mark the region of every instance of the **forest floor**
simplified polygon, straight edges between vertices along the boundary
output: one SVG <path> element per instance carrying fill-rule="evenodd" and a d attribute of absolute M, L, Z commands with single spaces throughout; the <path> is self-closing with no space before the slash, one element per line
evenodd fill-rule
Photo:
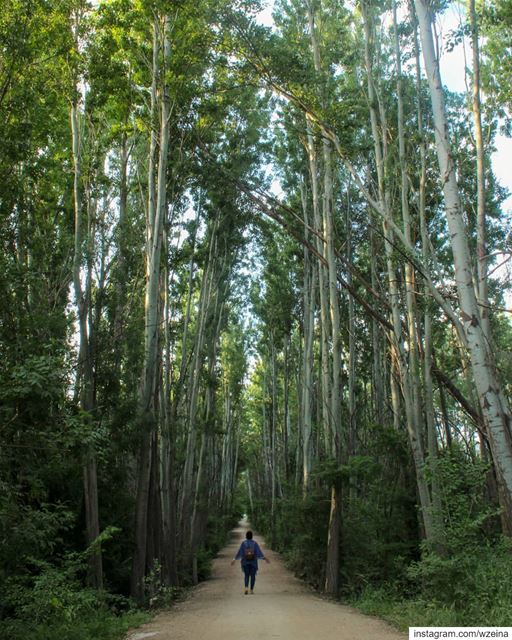
<path fill-rule="evenodd" d="M 279 555 L 265 548 L 264 540 L 255 535 L 271 564 L 260 561 L 254 595 L 243 595 L 243 577 L 238 560 L 234 566 L 229 565 L 245 535 L 245 526 L 234 530 L 230 543 L 219 553 L 213 564 L 212 576 L 192 591 L 191 595 L 168 610 L 160 613 L 152 621 L 133 631 L 127 636 L 127 640 L 143 640 L 151 638 L 155 640 L 240 640 L 245 637 L 255 640 L 312 640 L 316 638 L 323 640 L 403 640 L 407 636 L 378 619 L 363 615 L 351 608 L 322 598 L 312 592 L 285 567 Z"/>

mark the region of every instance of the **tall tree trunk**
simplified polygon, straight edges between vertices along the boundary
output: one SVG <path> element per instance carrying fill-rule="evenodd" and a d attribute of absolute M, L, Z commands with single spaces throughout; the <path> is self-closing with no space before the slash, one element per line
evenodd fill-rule
<path fill-rule="evenodd" d="M 328 533 L 326 571 L 325 582 L 325 592 L 333 596 L 337 595 L 339 588 L 340 539 L 341 535 L 341 487 L 339 482 L 334 482 L 331 488 L 330 512 Z"/>
<path fill-rule="evenodd" d="M 325 137 L 322 142 L 323 160 L 323 188 L 322 229 L 323 233 L 322 254 L 326 258 L 327 268 L 325 272 L 325 292 L 324 299 L 325 311 L 322 318 L 326 337 L 324 342 L 327 356 L 330 341 L 332 362 L 330 373 L 326 372 L 326 392 L 325 397 L 329 435 L 329 447 L 327 453 L 339 462 L 341 455 L 340 394 L 340 380 L 341 366 L 339 300 L 337 285 L 337 272 L 332 204 L 333 199 L 332 157 L 331 144 Z M 327 564 L 325 587 L 325 592 L 333 595 L 337 594 L 339 587 L 339 553 L 341 522 L 341 493 L 339 483 L 334 481 L 331 492 L 331 506 L 328 533 Z M 312 2 L 307 0 L 307 8 L 309 28 L 315 70 L 319 79 L 322 73 L 320 49 L 316 35 L 315 16 Z M 325 104 L 325 92 L 323 87 L 320 94 L 321 101 Z M 319 264 L 319 270 L 324 270 L 323 265 Z"/>
<path fill-rule="evenodd" d="M 174 586 L 178 584 L 177 565 L 176 532 L 176 481 L 175 462 L 176 424 L 172 417 L 171 396 L 171 350 L 170 327 L 171 313 L 169 295 L 170 285 L 168 268 L 166 259 L 164 277 L 165 283 L 163 320 L 164 324 L 164 349 L 165 357 L 163 363 L 163 383 L 161 387 L 161 413 L 162 417 L 161 434 L 161 469 L 160 473 L 161 483 L 160 493 L 161 497 L 163 550 L 162 567 L 162 579 L 164 584 L 168 586 Z M 166 233 L 166 247 L 168 251 L 168 239 Z"/>
<path fill-rule="evenodd" d="M 433 536 L 431 513 L 431 501 L 425 475 L 425 462 L 421 432 L 415 405 L 412 376 L 403 342 L 401 317 L 399 303 L 400 296 L 393 256 L 393 222 L 385 171 L 387 150 L 386 141 L 386 125 L 380 113 L 380 126 L 383 131 L 379 131 L 379 115 L 377 111 L 378 99 L 374 86 L 372 54 L 373 38 L 373 29 L 370 23 L 371 15 L 365 3 L 362 3 L 365 35 L 365 58 L 368 80 L 368 96 L 372 134 L 374 141 L 374 147 L 379 199 L 379 205 L 384 214 L 383 221 L 383 230 L 388 277 L 389 295 L 393 331 L 390 335 L 392 342 L 392 348 L 396 354 L 396 363 L 402 385 L 408 435 L 415 466 L 417 484 L 422 512 L 422 518 L 426 537 L 429 541 Z"/>
<path fill-rule="evenodd" d="M 127 133 L 123 133 L 122 137 L 120 155 L 119 206 L 119 217 L 116 231 L 117 239 L 117 270 L 115 286 L 116 303 L 114 320 L 113 324 L 114 328 L 114 348 L 116 351 L 120 349 L 122 342 L 124 322 L 124 307 L 126 303 L 127 257 L 127 211 L 128 189 L 128 159 L 129 158 Z M 115 366 L 116 376 L 119 380 L 119 371 L 121 363 L 121 358 L 116 358 Z"/>
<path fill-rule="evenodd" d="M 181 525 L 181 545 L 184 550 L 184 558 L 186 564 L 189 548 L 193 503 L 194 481 L 194 472 L 196 460 L 197 438 L 197 415 L 198 409 L 200 374 L 204 359 L 204 345 L 207 319 L 212 302 L 215 272 L 218 267 L 218 241 L 217 237 L 218 219 L 215 219 L 212 225 L 207 263 L 204 270 L 201 285 L 197 324 L 192 366 L 190 371 L 188 388 L 190 389 L 187 399 L 187 435 L 186 454 L 183 472 L 179 514 Z"/>
<path fill-rule="evenodd" d="M 432 516 L 435 538 L 437 543 L 442 543 L 443 527 L 441 497 L 437 463 L 438 455 L 438 446 L 434 404 L 434 395 L 432 375 L 433 362 L 432 315 L 430 305 L 426 303 L 424 313 L 424 336 L 423 371 L 425 391 L 425 413 L 427 432 L 428 461 L 431 480 Z M 430 241 L 428 231 L 426 203 L 426 187 L 427 169 L 426 146 L 423 123 L 423 112 L 421 96 L 421 69 L 419 55 L 419 44 L 417 40 L 417 27 L 414 31 L 414 40 L 417 104 L 417 122 L 420 151 L 420 162 L 418 203 L 423 261 L 428 264 L 430 253 Z M 424 298 L 428 301 L 429 293 L 428 283 L 424 282 Z"/>
<path fill-rule="evenodd" d="M 204 426 L 201 438 L 201 443 L 195 481 L 195 488 L 192 500 L 193 505 L 190 529 L 190 551 L 196 567 L 197 552 L 201 544 L 202 536 L 202 528 L 200 524 L 203 516 L 207 510 L 208 497 L 206 488 L 208 483 L 208 479 L 206 470 L 210 463 L 209 457 L 212 452 L 212 422 L 215 418 L 216 382 L 217 348 L 220 336 L 224 305 L 221 292 L 217 286 L 217 296 L 211 322 L 211 332 L 209 336 L 207 362 L 208 360 L 208 382 L 205 395 L 204 410 Z"/>
<path fill-rule="evenodd" d="M 139 422 L 141 434 L 136 504 L 135 531 L 135 549 L 132 568 L 131 587 L 132 596 L 139 604 L 144 601 L 144 579 L 147 567 L 147 532 L 151 466 L 154 462 L 151 455 L 151 444 L 157 424 L 157 410 L 156 403 L 159 367 L 160 323 L 160 292 L 161 254 L 163 239 L 164 222 L 167 212 L 167 167 L 170 131 L 169 129 L 170 105 L 169 93 L 166 81 L 166 72 L 170 59 L 170 21 L 166 15 L 162 20 L 155 17 L 153 47 L 153 67 L 152 112 L 156 113 L 160 110 L 158 164 L 155 207 L 152 156 L 154 152 L 154 141 L 152 133 L 151 139 L 148 183 L 149 191 L 147 230 L 148 243 L 146 260 L 145 335 L 144 361 L 139 394 Z M 155 87 L 155 78 L 163 78 L 158 105 Z M 163 62 L 159 63 L 159 48 L 160 28 L 163 35 Z"/>
<path fill-rule="evenodd" d="M 196 258 L 195 251 L 197 232 L 201 207 L 201 195 L 196 216 L 196 224 L 193 232 L 189 270 L 187 293 L 187 301 L 185 314 L 183 324 L 183 328 L 181 340 L 181 359 L 178 377 L 175 387 L 171 408 L 171 423 L 177 425 L 180 409 L 186 402 L 186 394 L 183 392 L 187 373 L 188 355 L 188 339 L 192 302 L 194 290 L 194 263 Z"/>
<path fill-rule="evenodd" d="M 348 322 L 349 344 L 348 371 L 348 457 L 356 454 L 356 435 L 357 431 L 356 414 L 356 347 L 355 324 L 355 317 L 354 300 L 350 293 L 348 296 Z M 347 271 L 347 284 L 352 287 L 352 225 L 350 195 L 350 182 L 347 189 L 346 233 L 346 255 L 347 263 L 349 267 Z"/>
<path fill-rule="evenodd" d="M 290 337 L 287 333 L 284 337 L 284 351 L 283 355 L 284 359 L 283 402 L 284 406 L 283 419 L 283 450 L 284 462 L 283 466 L 284 470 L 284 481 L 287 485 L 289 477 L 289 447 L 290 427 L 289 404 L 289 362 L 290 356 L 289 352 L 290 348 Z"/>
<path fill-rule="evenodd" d="M 306 497 L 310 487 L 310 478 L 312 463 L 312 404 L 313 382 L 313 365 L 314 327 L 316 288 L 316 270 L 315 265 L 311 263 L 310 252 L 304 245 L 304 269 L 303 296 L 304 318 L 303 322 L 304 330 L 304 341 L 302 366 L 303 374 L 301 414 L 302 412 L 302 426 L 303 456 L 302 475 L 303 493 Z M 305 237 L 309 238 L 309 221 L 306 192 L 305 186 L 301 189 L 303 214 L 305 223 Z"/>
<path fill-rule="evenodd" d="M 498 482 L 500 501 L 503 512 L 504 533 L 512 536 L 512 417 L 509 406 L 497 377 L 493 355 L 488 345 L 476 296 L 466 232 L 457 184 L 455 162 L 451 148 L 443 87 L 441 81 L 438 60 L 435 53 L 430 10 L 425 0 L 414 0 L 420 28 L 424 62 L 430 90 L 435 130 L 436 146 L 445 202 L 445 208 L 453 255 L 460 314 L 470 355 L 475 384 L 486 425 Z"/>
<path fill-rule="evenodd" d="M 421 338 L 416 328 L 416 304 L 415 281 L 415 272 L 410 261 L 406 260 L 404 265 L 405 279 L 407 326 L 407 337 L 409 361 L 409 373 L 411 384 L 414 418 L 419 434 L 423 420 L 422 410 L 423 401 L 421 395 L 419 364 L 419 346 Z M 402 91 L 402 75 L 401 52 L 397 15 L 396 0 L 393 0 L 393 16 L 395 43 L 395 53 L 397 72 L 398 141 L 399 145 L 399 157 L 401 180 L 401 204 L 403 227 L 403 232 L 408 244 L 412 245 L 412 226 L 409 205 L 409 178 L 407 168 L 407 163 L 405 139 L 405 121 Z"/>
<path fill-rule="evenodd" d="M 76 381 L 80 406 L 88 420 L 92 420 L 92 414 L 94 407 L 94 379 L 90 338 L 88 328 L 88 320 L 91 304 L 91 262 L 89 258 L 86 276 L 86 291 L 82 289 L 83 235 L 84 222 L 82 209 L 81 168 L 82 156 L 80 126 L 80 117 L 78 107 L 78 100 L 76 96 L 72 100 L 70 113 L 74 170 L 74 191 L 75 235 L 73 269 L 73 279 L 76 305 L 78 310 L 79 332 L 79 358 Z M 83 463 L 83 478 L 87 542 L 90 546 L 100 534 L 96 459 L 92 447 L 88 444 Z M 103 587 L 103 575 L 101 549 L 97 548 L 88 558 L 89 567 L 88 580 L 91 585 L 99 589 Z"/>
<path fill-rule="evenodd" d="M 386 414 L 390 412 L 384 411 L 385 405 L 384 380 L 382 350 L 382 337 L 382 330 L 376 318 L 372 316 L 372 350 L 373 358 L 372 362 L 373 400 L 374 417 L 380 425 L 384 425 L 386 421 Z M 370 229 L 371 273 L 371 285 L 373 290 L 377 290 L 379 280 L 378 276 L 377 261 L 378 249 L 377 251 L 375 236 L 372 225 Z"/>
<path fill-rule="evenodd" d="M 477 181 L 477 295 L 480 311 L 482 329 L 488 343 L 488 348 L 492 349 L 491 331 L 489 313 L 486 236 L 485 175 L 485 151 L 482 124 L 480 80 L 479 30 L 475 4 L 475 0 L 468 0 L 468 8 L 471 30 L 472 58 L 472 105 L 474 125 L 476 156 Z"/>

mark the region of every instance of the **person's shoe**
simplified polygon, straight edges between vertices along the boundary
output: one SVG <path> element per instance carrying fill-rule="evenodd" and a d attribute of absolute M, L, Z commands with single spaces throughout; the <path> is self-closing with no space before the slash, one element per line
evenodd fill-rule
<path fill-rule="evenodd" d="M 244 592 L 246 596 L 248 593 L 248 589 L 246 588 Z"/>
<path fill-rule="evenodd" d="M 250 593 L 252 595 L 254 595 L 254 590 L 251 590 Z"/>

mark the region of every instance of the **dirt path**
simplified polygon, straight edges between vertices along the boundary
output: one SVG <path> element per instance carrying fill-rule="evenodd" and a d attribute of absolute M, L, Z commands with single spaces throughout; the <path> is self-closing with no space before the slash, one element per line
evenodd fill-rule
<path fill-rule="evenodd" d="M 170 611 L 159 614 L 154 620 L 129 634 L 127 640 L 142 640 L 146 638 L 157 640 L 240 640 L 244 638 L 268 640 L 276 639 L 287 640 L 404 640 L 406 635 L 394 630 L 382 621 L 363 615 L 348 607 L 327 601 L 311 593 L 284 566 L 278 555 L 266 549 L 260 537 L 255 536 L 272 564 L 260 563 L 254 595 L 244 595 L 242 575 L 238 561 L 232 568 L 229 562 L 234 556 L 245 533 L 245 528 L 240 527 L 234 531 L 231 543 L 221 551 L 214 563 L 212 578 L 198 586 L 189 598 L 173 607 Z"/>

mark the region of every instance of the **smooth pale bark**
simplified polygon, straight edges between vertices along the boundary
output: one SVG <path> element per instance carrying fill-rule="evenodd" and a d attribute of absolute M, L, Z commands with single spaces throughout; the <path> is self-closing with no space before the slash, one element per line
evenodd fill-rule
<path fill-rule="evenodd" d="M 401 405 L 399 360 L 399 356 L 397 352 L 391 332 L 388 332 L 387 337 L 389 345 L 390 362 L 389 367 L 389 384 L 391 396 L 391 402 L 394 431 L 399 431 L 401 427 L 402 405 Z"/>
<path fill-rule="evenodd" d="M 196 224 L 194 228 L 191 245 L 191 254 L 189 266 L 189 271 L 187 291 L 187 301 L 185 315 L 183 321 L 183 327 L 181 343 L 181 357 L 178 377 L 175 386 L 171 407 L 171 418 L 172 424 L 178 425 L 178 415 L 186 403 L 186 395 L 184 391 L 188 362 L 188 339 L 191 316 L 192 301 L 194 290 L 194 264 L 196 259 L 195 250 L 197 231 L 201 206 L 201 196 L 196 217 Z"/>
<path fill-rule="evenodd" d="M 435 417 L 433 380 L 432 376 L 433 362 L 432 314 L 430 306 L 427 301 L 424 313 L 424 334 L 423 371 L 425 394 L 425 413 L 427 433 L 428 464 L 430 469 L 433 525 L 437 542 L 441 542 L 443 525 L 442 516 L 441 494 L 437 468 L 438 450 L 437 431 Z M 417 38 L 417 28 L 414 32 L 414 43 L 417 99 L 417 124 L 419 140 L 420 160 L 418 202 L 418 209 L 420 221 L 420 230 L 423 258 L 426 265 L 430 257 L 430 241 L 428 231 L 426 205 L 426 186 L 427 168 L 426 145 L 423 122 L 423 112 L 421 100 L 421 73 L 419 45 Z M 429 292 L 428 284 L 424 283 L 424 297 L 428 301 Z"/>
<path fill-rule="evenodd" d="M 439 387 L 439 394 L 441 410 L 443 421 L 445 435 L 446 447 L 450 448 L 452 444 L 452 436 L 449 417 L 447 408 L 445 392 L 444 388 L 441 384 Z"/>
<path fill-rule="evenodd" d="M 325 581 L 325 592 L 332 595 L 336 595 L 339 589 L 339 574 L 340 552 L 341 524 L 342 517 L 341 510 L 341 488 L 338 482 L 331 487 L 330 513 L 328 533 L 327 550 L 326 574 Z"/>
<path fill-rule="evenodd" d="M 355 315 L 354 300 L 352 296 L 348 294 L 348 322 L 349 344 L 348 373 L 348 456 L 353 456 L 356 452 L 356 435 L 357 431 L 356 414 L 356 354 Z M 352 265 L 352 225 L 350 195 L 350 183 L 347 190 L 346 235 L 346 256 L 348 265 Z M 352 271 L 349 267 L 347 271 L 347 283 L 352 287 Z"/>
<path fill-rule="evenodd" d="M 320 403 L 325 449 L 328 454 L 332 451 L 330 409 L 330 375 L 328 339 L 329 341 L 328 280 L 324 263 L 319 261 L 317 267 L 320 304 L 321 361 L 321 394 Z M 307 119 L 307 141 L 308 163 L 311 183 L 313 216 L 313 228 L 319 231 L 322 227 L 319 198 L 318 164 L 314 138 L 312 131 L 312 125 Z M 325 247 L 322 239 L 315 235 L 316 248 L 319 256 L 324 257 Z"/>
<path fill-rule="evenodd" d="M 301 410 L 302 418 L 302 442 L 303 452 L 302 477 L 303 495 L 307 496 L 310 486 L 310 477 L 312 465 L 312 411 L 313 381 L 313 369 L 314 363 L 313 358 L 316 288 L 317 270 L 312 262 L 308 248 L 304 245 L 303 314 L 304 312 L 303 326 L 304 340 L 302 366 L 302 378 L 303 382 L 301 386 L 302 396 Z M 309 235 L 309 219 L 305 187 L 301 189 L 302 204 L 305 227 L 304 232 L 307 239 Z"/>
<path fill-rule="evenodd" d="M 114 350 L 117 351 L 121 348 L 124 326 L 124 309 L 126 302 L 126 292 L 127 270 L 126 258 L 127 256 L 127 241 L 126 237 L 127 227 L 128 174 L 128 161 L 129 157 L 128 140 L 127 134 L 123 132 L 119 159 L 120 163 L 119 188 L 119 215 L 116 232 L 117 240 L 117 263 L 115 288 L 116 292 L 116 304 L 114 322 Z M 115 364 L 116 370 L 116 377 L 119 378 L 119 368 L 122 360 L 118 357 Z"/>
<path fill-rule="evenodd" d="M 145 301 L 145 358 L 141 397 L 141 408 L 143 412 L 152 412 L 157 381 L 157 368 L 159 333 L 159 304 L 161 261 L 164 221 L 167 214 L 167 168 L 170 130 L 169 132 L 170 102 L 169 91 L 165 82 L 161 92 L 160 103 L 160 126 L 157 183 L 157 198 L 154 219 L 149 218 L 149 242 L 147 260 L 147 281 Z M 164 78 L 170 58 L 170 45 L 169 20 L 165 16 L 163 28 L 164 33 L 163 54 L 163 63 L 160 72 Z M 152 189 L 149 188 L 149 198 L 153 197 Z"/>
<path fill-rule="evenodd" d="M 341 363 L 340 338 L 340 313 L 339 309 L 340 303 L 337 285 L 337 267 L 334 243 L 335 245 L 332 203 L 333 197 L 332 172 L 332 156 L 330 143 L 323 141 L 324 159 L 324 196 L 323 219 L 328 267 L 329 297 L 329 311 L 331 332 L 330 336 L 332 355 L 332 373 L 330 410 L 333 448 L 332 453 L 336 459 L 341 460 L 341 426 L 340 422 L 341 408 L 340 385 Z"/>
<path fill-rule="evenodd" d="M 148 515 L 150 491 L 151 469 L 156 462 L 151 456 L 152 443 L 157 424 L 157 409 L 156 405 L 159 369 L 160 317 L 161 254 L 162 250 L 164 222 L 167 212 L 167 168 L 170 133 L 169 127 L 170 109 L 169 91 L 165 79 L 165 73 L 170 60 L 170 22 L 168 17 L 163 17 L 161 26 L 157 17 L 154 23 L 153 58 L 153 88 L 157 78 L 162 77 L 163 81 L 158 101 L 152 90 L 152 110 L 160 113 L 158 138 L 159 146 L 156 192 L 156 206 L 152 160 L 154 153 L 154 140 L 152 131 L 149 157 L 147 240 L 145 309 L 144 360 L 139 396 L 139 426 L 141 434 L 136 504 L 135 529 L 135 550 L 133 560 L 131 582 L 131 594 L 138 603 L 144 602 L 144 579 L 147 569 Z M 159 38 L 160 28 L 163 32 L 163 60 L 161 66 L 159 59 Z"/>
<path fill-rule="evenodd" d="M 209 253 L 201 284 L 198 314 L 192 366 L 189 375 L 187 406 L 187 445 L 185 462 L 182 479 L 182 487 L 179 516 L 181 524 L 181 538 L 183 543 L 187 543 L 190 538 L 190 522 L 192 502 L 194 470 L 196 459 L 197 425 L 198 397 L 199 392 L 200 372 L 203 363 L 204 355 L 203 350 L 207 317 L 211 302 L 215 264 L 217 257 L 217 231 L 218 223 L 216 219 L 213 223 L 209 243 Z"/>
<path fill-rule="evenodd" d="M 222 444 L 221 467 L 221 486 L 220 505 L 224 510 L 227 506 L 230 499 L 231 473 L 230 462 L 232 455 L 234 432 L 234 418 L 232 404 L 232 398 L 231 387 L 225 379 L 223 387 L 224 410 L 223 411 L 223 430 L 225 435 Z"/>
<path fill-rule="evenodd" d="M 409 361 L 409 372 L 411 384 L 414 419 L 420 433 L 423 421 L 422 409 L 423 404 L 421 393 L 419 362 L 419 349 L 421 338 L 416 328 L 416 310 L 415 271 L 410 261 L 405 261 L 404 267 L 405 277 L 407 329 L 407 338 Z M 402 91 L 402 69 L 400 40 L 398 28 L 396 0 L 392 0 L 393 14 L 397 83 L 397 114 L 399 157 L 401 180 L 401 206 L 404 235 L 408 244 L 412 246 L 411 219 L 409 205 L 409 180 L 407 162 L 405 136 L 405 121 Z"/>
<path fill-rule="evenodd" d="M 480 311 L 482 328 L 490 349 L 492 347 L 491 330 L 489 314 L 489 309 L 486 238 L 485 175 L 485 151 L 482 124 L 480 78 L 479 34 L 475 0 L 468 0 L 468 12 L 470 20 L 471 32 L 472 58 L 472 105 L 476 154 L 477 185 L 477 295 Z"/>
<path fill-rule="evenodd" d="M 365 61 L 367 73 L 368 98 L 377 176 L 379 207 L 384 214 L 383 221 L 383 230 L 391 311 L 393 330 L 390 334 L 392 349 L 395 353 L 397 369 L 400 378 L 405 410 L 405 420 L 414 462 L 422 519 L 427 540 L 433 539 L 430 495 L 425 476 L 425 459 L 422 440 L 422 435 L 415 404 L 412 379 L 414 374 L 410 371 L 409 364 L 403 341 L 402 323 L 400 309 L 400 296 L 393 256 L 394 237 L 389 192 L 387 186 L 387 177 L 385 173 L 387 149 L 386 144 L 387 129 L 382 112 L 378 112 L 376 107 L 379 103 L 374 83 L 372 58 L 373 30 L 370 24 L 371 17 L 365 3 L 361 3 L 364 22 L 365 40 Z"/>
<path fill-rule="evenodd" d="M 420 28 L 424 63 L 429 84 L 434 122 L 437 154 L 444 195 L 446 216 L 449 230 L 454 263 L 455 277 L 461 318 L 470 355 L 474 380 L 486 425 L 498 482 L 504 532 L 512 536 L 512 436 L 511 432 L 512 418 L 508 402 L 498 380 L 492 354 L 488 345 L 475 292 L 470 254 L 457 184 L 455 163 L 451 148 L 443 87 L 441 81 L 438 60 L 436 56 L 432 31 L 432 20 L 428 5 L 422 0 L 414 0 Z"/>
<path fill-rule="evenodd" d="M 337 287 L 337 269 L 334 242 L 334 230 L 332 204 L 333 200 L 332 156 L 330 141 L 326 138 L 322 139 L 323 162 L 323 189 L 322 228 L 324 240 L 322 244 L 322 253 L 327 265 L 324 276 L 325 295 L 322 304 L 326 308 L 322 315 L 322 331 L 325 326 L 325 350 L 328 357 L 329 341 L 331 345 L 331 358 L 330 371 L 326 372 L 326 392 L 324 401 L 327 405 L 328 414 L 329 446 L 326 453 L 339 462 L 341 461 L 341 435 L 340 414 L 341 410 L 340 385 L 341 365 L 339 299 Z M 328 532 L 325 589 L 326 593 L 337 595 L 339 588 L 339 554 L 341 523 L 341 488 L 336 480 L 331 489 L 331 505 Z M 319 79 L 322 73 L 320 50 L 316 33 L 315 14 L 312 2 L 307 1 L 308 23 L 315 70 Z M 325 102 L 324 90 L 320 89 L 320 101 Z M 319 264 L 320 272 L 325 268 Z"/>
<path fill-rule="evenodd" d="M 157 151 L 160 132 L 160 126 L 158 120 L 158 84 L 160 68 L 160 54 L 161 48 L 160 27 L 158 23 L 158 18 L 155 17 L 153 25 L 152 78 L 150 94 L 151 98 L 150 107 L 150 121 L 151 125 L 150 134 L 150 144 L 148 158 L 148 200 L 146 212 L 146 250 L 149 256 L 149 251 L 153 238 L 157 202 L 156 187 L 156 177 Z M 147 264 L 146 271 L 149 269 Z"/>
<path fill-rule="evenodd" d="M 176 435 L 175 422 L 172 418 L 171 397 L 171 377 L 172 373 L 170 328 L 171 308 L 169 295 L 170 285 L 169 269 L 166 260 L 164 268 L 164 279 L 165 283 L 163 320 L 164 324 L 164 348 L 163 371 L 163 383 L 161 389 L 161 413 L 162 417 L 161 428 L 160 478 L 161 482 L 160 492 L 161 500 L 163 548 L 162 559 L 162 579 L 164 584 L 168 586 L 174 586 L 178 584 L 176 537 L 176 474 L 175 467 L 176 463 L 175 450 Z M 167 234 L 165 234 L 167 253 L 169 248 Z"/>

